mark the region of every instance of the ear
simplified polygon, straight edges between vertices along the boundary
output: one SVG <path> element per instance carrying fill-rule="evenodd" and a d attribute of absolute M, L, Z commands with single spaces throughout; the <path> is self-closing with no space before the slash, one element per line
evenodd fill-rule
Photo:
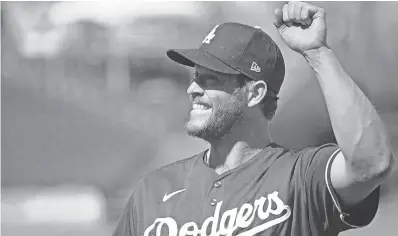
<path fill-rule="evenodd" d="M 261 103 L 264 98 L 266 95 L 267 90 L 267 86 L 265 82 L 263 81 L 255 81 L 249 90 L 248 97 L 248 107 L 253 107 Z"/>

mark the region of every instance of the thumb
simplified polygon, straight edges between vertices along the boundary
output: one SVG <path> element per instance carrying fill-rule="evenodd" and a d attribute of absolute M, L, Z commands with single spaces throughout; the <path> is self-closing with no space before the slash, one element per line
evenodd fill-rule
<path fill-rule="evenodd" d="M 277 8 L 274 12 L 274 17 L 273 24 L 278 28 L 282 26 L 283 24 L 283 14 L 281 9 Z"/>

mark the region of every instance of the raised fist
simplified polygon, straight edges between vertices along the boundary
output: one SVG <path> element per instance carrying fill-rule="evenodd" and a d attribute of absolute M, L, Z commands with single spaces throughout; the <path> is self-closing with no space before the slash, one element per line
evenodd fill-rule
<path fill-rule="evenodd" d="M 282 9 L 275 9 L 274 25 L 277 27 L 281 37 L 290 48 L 296 52 L 303 53 L 308 50 L 319 48 L 326 45 L 326 30 L 325 13 L 323 9 L 311 4 L 300 2 L 290 2 L 284 5 Z"/>

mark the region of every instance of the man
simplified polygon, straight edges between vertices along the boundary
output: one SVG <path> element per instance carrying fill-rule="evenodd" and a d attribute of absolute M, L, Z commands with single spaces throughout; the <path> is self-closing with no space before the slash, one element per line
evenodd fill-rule
<path fill-rule="evenodd" d="M 367 98 L 341 66 L 326 42 L 325 14 L 322 8 L 306 3 L 290 2 L 275 12 L 275 24 L 282 38 L 291 49 L 303 55 L 315 73 L 325 98 L 333 129 L 338 145 L 328 144 L 295 152 L 287 150 L 271 142 L 268 132 L 268 122 L 275 112 L 277 96 L 283 80 L 285 69 L 281 52 L 272 39 L 260 29 L 236 23 L 227 23 L 216 26 L 204 39 L 199 49 L 181 50 L 168 50 L 167 55 L 174 61 L 195 68 L 195 74 L 187 91 L 192 101 L 192 110 L 185 128 L 189 134 L 207 140 L 212 148 L 193 157 L 176 162 L 152 172 L 142 179 L 135 189 L 114 233 L 115 236 L 130 235 L 202 235 L 296 235 L 337 235 L 342 231 L 367 225 L 371 222 L 378 208 L 379 187 L 392 170 L 394 159 L 386 131 L 377 113 Z"/>

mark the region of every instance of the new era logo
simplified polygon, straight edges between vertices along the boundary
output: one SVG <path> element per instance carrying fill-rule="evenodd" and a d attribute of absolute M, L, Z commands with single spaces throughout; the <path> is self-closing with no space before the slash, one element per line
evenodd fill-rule
<path fill-rule="evenodd" d="M 260 68 L 256 62 L 253 62 L 251 66 L 251 69 L 250 70 L 260 73 L 258 72 L 261 72 L 261 66 Z"/>

